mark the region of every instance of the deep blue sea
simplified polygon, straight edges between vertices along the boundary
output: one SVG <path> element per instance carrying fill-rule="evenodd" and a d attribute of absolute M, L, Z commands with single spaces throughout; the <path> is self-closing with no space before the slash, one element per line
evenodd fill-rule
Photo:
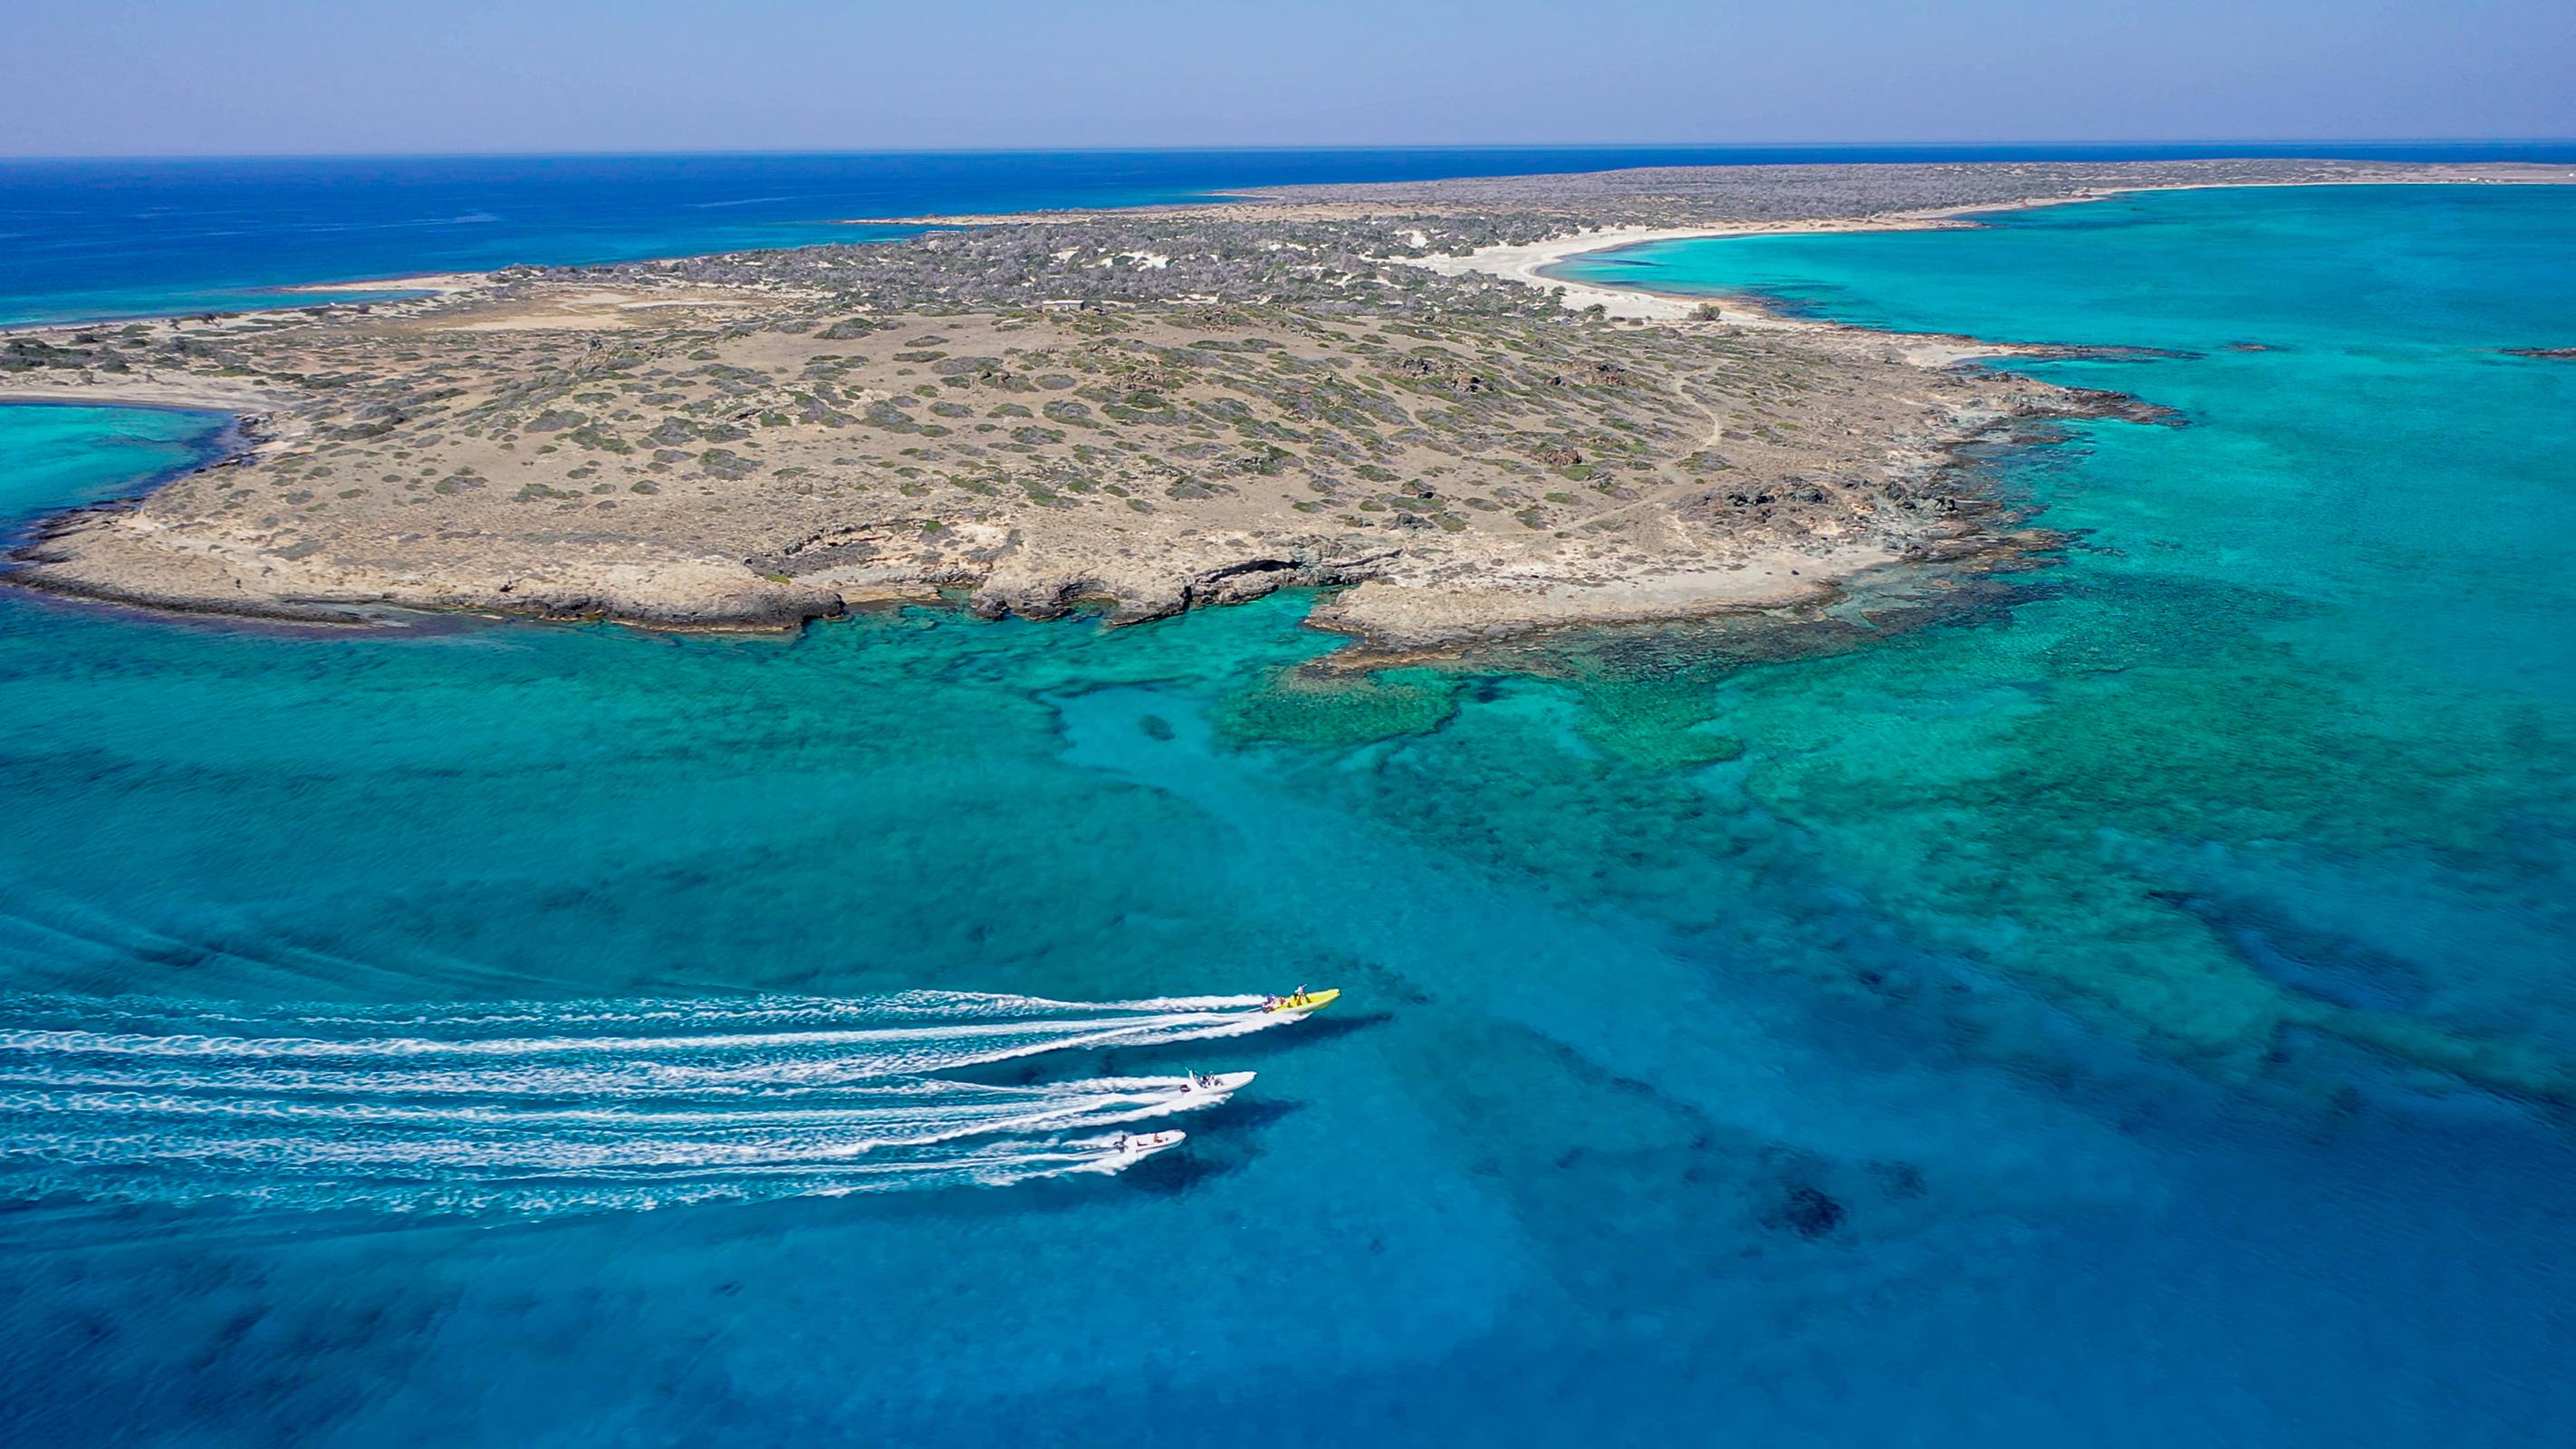
<path fill-rule="evenodd" d="M 2576 345 L 2576 190 L 2368 188 L 2163 193 L 2005 216 L 1979 230 L 1711 242 L 1584 264 L 1669 291 L 1757 289 L 1863 323 L 2164 350 L 2034 370 L 2171 404 L 2187 427 L 2087 424 L 1998 464 L 2063 549 L 2006 578 L 1890 583 L 1791 630 L 1680 629 L 1582 637 L 1488 664 L 1329 677 L 1294 596 L 1113 632 L 907 609 L 766 640 L 447 620 L 372 632 L 261 630 L 0 596 L 0 1443 L 67 1444 L 1686 1445 L 2557 1445 L 2576 1410 L 2576 657 L 2576 365 L 2499 351 Z M 218 446 L 209 415 L 0 407 L 1 509 L 19 516 L 137 486 Z M 1280 1024 L 1256 1003 L 1303 981 L 1348 993 L 1314 1020 Z M 1113 1175 L 1119 1133 L 1167 1128 L 1187 1142 Z M 1260 1074 L 1220 1102 L 1189 1071 Z"/>

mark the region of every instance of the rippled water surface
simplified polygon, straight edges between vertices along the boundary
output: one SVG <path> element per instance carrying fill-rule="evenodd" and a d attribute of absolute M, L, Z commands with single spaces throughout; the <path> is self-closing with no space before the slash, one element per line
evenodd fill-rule
<path fill-rule="evenodd" d="M 1491 667 L 1337 674 L 1290 597 L 1114 633 L 913 611 L 818 627 L 797 641 L 438 621 L 366 634 L 245 630 L 0 597 L 0 1388 L 9 1443 L 1032 1443 L 2555 1443 L 2570 1412 L 2576 852 L 2576 578 L 2558 557 L 2576 527 L 2576 367 L 2497 350 L 2576 344 L 2576 194 L 2375 189 L 2161 195 L 2017 216 L 1990 230 L 1718 244 L 1653 256 L 1657 286 L 1783 290 L 1855 319 L 2178 353 L 2045 369 L 2181 408 L 2185 429 L 2095 424 L 2011 464 L 2007 483 L 2076 540 L 2051 567 L 1869 596 L 1794 629 L 1572 639 Z M 0 457 L 54 459 L 58 499 L 12 484 L 12 509 L 101 495 L 205 447 L 213 419 L 92 414 L 89 450 L 57 410 L 0 409 Z M 1264 1019 L 1255 996 L 1308 981 L 1347 995 L 1311 1021 Z M 1168 1127 L 1188 1140 L 1129 1166 L 1117 1137 Z M 1246 1070 L 1250 1086 L 1192 1102 L 1190 1073 Z"/>

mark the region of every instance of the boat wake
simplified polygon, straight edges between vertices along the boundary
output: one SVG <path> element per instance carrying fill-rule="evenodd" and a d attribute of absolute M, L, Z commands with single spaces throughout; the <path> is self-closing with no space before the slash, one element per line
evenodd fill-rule
<path fill-rule="evenodd" d="M 225 1198 L 297 1207 L 529 1214 L 1021 1181 L 1124 1169 L 1144 1154 L 1122 1127 L 1224 1102 L 1244 1077 L 1128 1076 L 1008 1085 L 952 1080 L 934 1074 L 1061 1051 L 1219 1040 L 1281 1023 L 1254 995 L 1078 1004 L 1015 996 L 919 992 L 869 999 L 789 998 L 512 1003 L 466 1007 L 234 1011 L 185 1003 L 28 996 L 0 999 L 0 1195 L 173 1203 Z"/>

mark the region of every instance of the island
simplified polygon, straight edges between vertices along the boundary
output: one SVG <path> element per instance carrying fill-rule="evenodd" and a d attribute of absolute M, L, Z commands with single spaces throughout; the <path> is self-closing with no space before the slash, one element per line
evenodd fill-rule
<path fill-rule="evenodd" d="M 1550 260 L 1639 239 L 1769 228 L 1967 226 L 1962 213 L 2168 186 L 2566 180 L 2563 168 L 2203 160 L 2177 163 L 1719 167 L 1283 190 L 1179 207 L 918 220 L 910 240 L 424 280 L 383 300 L 9 333 L 0 346 L 0 397 L 201 405 L 241 415 L 241 449 L 140 499 L 56 515 L 16 553 L 14 584 L 158 609 L 335 622 L 418 608 L 597 617 L 663 627 L 784 628 L 889 601 L 951 597 L 987 617 L 1053 618 L 1090 607 L 1123 624 L 1298 586 L 1323 589 L 1311 619 L 1385 650 L 1418 650 L 1560 625 L 1660 619 L 1821 599 L 1864 571 L 2034 546 L 1968 446 L 2072 417 L 2172 418 L 2125 398 L 2012 376 L 2001 350 L 1965 339 L 1863 333 L 1736 305 L 1569 286 L 1544 275 Z"/>

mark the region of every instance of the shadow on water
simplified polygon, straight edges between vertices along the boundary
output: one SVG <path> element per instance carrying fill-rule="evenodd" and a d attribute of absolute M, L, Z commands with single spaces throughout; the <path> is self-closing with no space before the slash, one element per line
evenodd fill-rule
<path fill-rule="evenodd" d="M 2266 977 L 2294 991 L 2349 1009 L 2406 1012 L 2422 1008 L 2429 995 L 2423 972 L 2417 965 L 2359 940 L 2300 924 L 2283 914 L 2245 903 L 2180 892 L 2160 892 L 2157 897 L 2199 919 L 2229 952 Z"/>
<path fill-rule="evenodd" d="M 1241 1171 L 1259 1155 L 1253 1139 L 1303 1109 L 1303 1103 L 1265 1099 L 1248 1101 L 1238 1098 L 1191 1117 L 1188 1140 L 1177 1149 L 1156 1155 L 1118 1175 L 1114 1182 L 1156 1196 L 1177 1196 L 1203 1184 Z"/>
<path fill-rule="evenodd" d="M 1082 1077 L 1122 1077 L 1175 1074 L 1184 1071 L 1226 1071 L 1247 1069 L 1288 1054 L 1326 1044 L 1392 1022 L 1395 1013 L 1381 1011 L 1316 1017 L 1297 1024 L 1238 1036 L 1156 1044 L 1057 1049 L 1043 1058 L 1015 1059 L 942 1071 L 945 1079 L 986 1085 L 1023 1086 Z"/>
<path fill-rule="evenodd" d="M 1389 1011 L 1315 1017 L 1288 1027 L 1213 1042 L 1125 1048 L 1106 1054 L 1103 1060 L 1133 1056 L 1168 1061 L 1172 1054 L 1221 1054 L 1228 1063 L 1240 1066 L 1261 1062 L 1304 1049 L 1323 1046 L 1356 1033 L 1383 1026 L 1395 1018 Z"/>

